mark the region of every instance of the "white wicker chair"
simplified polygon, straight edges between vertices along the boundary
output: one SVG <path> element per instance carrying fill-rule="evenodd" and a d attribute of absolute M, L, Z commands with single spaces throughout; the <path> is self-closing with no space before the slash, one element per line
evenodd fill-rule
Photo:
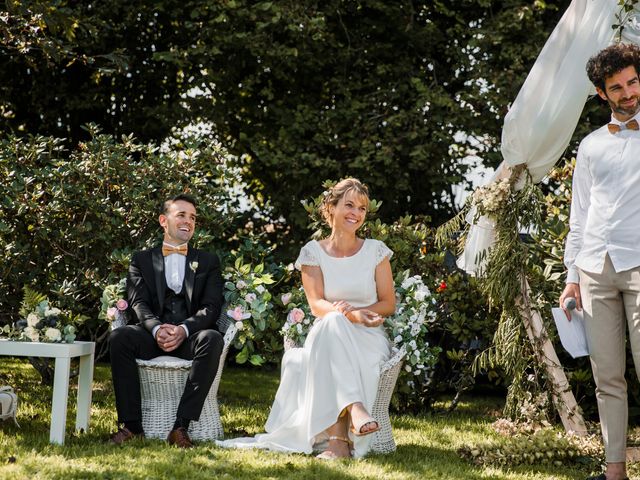
<path fill-rule="evenodd" d="M 136 360 L 138 367 L 140 382 L 142 405 L 142 424 L 146 438 L 153 438 L 166 439 L 174 423 L 179 402 L 193 361 L 167 356 L 162 356 L 149 360 Z M 220 417 L 217 399 L 217 394 L 226 356 L 230 345 L 237 332 L 235 324 L 231 322 L 226 314 L 226 308 L 223 307 L 217 323 L 220 331 L 224 333 L 224 346 L 221 354 L 217 373 L 204 404 L 199 420 L 190 422 L 189 435 L 194 440 L 214 440 L 223 438 L 223 429 Z"/>
<path fill-rule="evenodd" d="M 380 429 L 373 434 L 373 439 L 371 445 L 371 453 L 380 454 L 391 453 L 396 450 L 396 446 L 393 436 L 391 423 L 389 415 L 389 405 L 402 364 L 405 354 L 404 349 L 394 349 L 391 356 L 381 367 L 380 378 L 376 397 L 370 414 L 378 422 Z M 284 344 L 286 350 L 300 347 L 286 338 Z"/>

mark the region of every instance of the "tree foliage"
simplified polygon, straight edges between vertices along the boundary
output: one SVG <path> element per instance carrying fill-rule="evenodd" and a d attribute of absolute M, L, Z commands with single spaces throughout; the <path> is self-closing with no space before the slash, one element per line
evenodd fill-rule
<path fill-rule="evenodd" d="M 164 0 L 145 4 L 115 0 L 107 2 L 43 2 L 39 0 L 11 1 L 4 30 L 25 37 L 23 43 L 4 35 L 0 103 L 6 113 L 0 122 L 7 128 L 79 139 L 86 138 L 79 126 L 90 121 L 99 123 L 107 133 L 132 134 L 144 141 L 163 139 L 174 127 L 197 121 L 211 122 L 221 142 L 236 153 L 250 192 L 261 207 L 271 209 L 273 218 L 284 218 L 298 236 L 307 219 L 299 200 L 319 191 L 321 180 L 352 175 L 366 181 L 383 204 L 380 214 L 386 222 L 405 214 L 428 214 L 438 223 L 454 211 L 452 185 L 462 181 L 466 168 L 461 159 L 478 153 L 491 165 L 499 160 L 498 148 L 502 118 L 548 35 L 570 1 L 514 0 L 371 1 L 283 2 L 228 0 L 222 2 Z M 20 22 L 36 26 L 26 34 L 15 26 Z"/>

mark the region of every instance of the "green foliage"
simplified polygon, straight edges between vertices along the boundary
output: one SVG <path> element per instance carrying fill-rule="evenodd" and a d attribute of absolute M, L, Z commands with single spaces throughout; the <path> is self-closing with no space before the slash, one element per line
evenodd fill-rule
<path fill-rule="evenodd" d="M 604 455 L 602 445 L 595 436 L 591 436 L 586 438 L 568 435 L 545 427 L 530 434 L 524 433 L 517 433 L 503 436 L 496 440 L 486 441 L 479 445 L 472 447 L 463 447 L 457 451 L 460 455 L 476 465 L 514 466 L 523 464 L 536 465 L 544 465 L 548 464 L 560 466 L 572 463 L 581 465 L 590 464 L 594 468 L 598 467 L 599 459 L 603 459 Z"/>
<path fill-rule="evenodd" d="M 238 332 L 234 341 L 234 347 L 239 350 L 235 358 L 237 363 L 242 364 L 248 362 L 253 365 L 260 366 L 267 361 L 274 362 L 278 361 L 282 348 L 282 342 L 277 333 L 281 328 L 282 317 L 278 318 L 273 312 L 273 297 L 269 289 L 275 282 L 273 274 L 265 271 L 264 263 L 255 264 L 245 263 L 243 256 L 237 256 L 233 262 L 232 266 L 228 266 L 225 272 L 225 290 L 224 295 L 227 306 L 228 316 L 235 322 Z"/>
<path fill-rule="evenodd" d="M 165 0 L 142 4 L 120 0 L 92 3 L 21 0 L 10 2 L 5 22 L 11 34 L 0 39 L 2 84 L 0 125 L 6 130 L 69 137 L 72 145 L 87 137 L 80 125 L 96 121 L 110 134 L 133 134 L 144 141 L 162 141 L 176 127 L 204 121 L 215 126 L 215 136 L 238 156 L 235 164 L 240 167 L 254 201 L 276 221 L 275 238 L 293 237 L 292 251 L 302 236 L 307 216 L 297 201 L 317 190 L 320 180 L 355 175 L 369 184 L 383 203 L 380 215 L 386 223 L 405 214 L 428 215 L 438 223 L 454 212 L 452 185 L 463 181 L 467 166 L 460 160 L 479 155 L 491 166 L 498 163 L 502 116 L 569 0 L 543 1 L 514 0 L 494 2 L 484 0 L 397 2 L 378 0 L 365 3 L 334 0 L 323 2 L 223 2 Z"/>
<path fill-rule="evenodd" d="M 196 148 L 184 145 L 165 151 L 138 143 L 131 137 L 123 137 L 121 141 L 101 133 L 94 127 L 87 127 L 92 138 L 69 151 L 61 139 L 33 136 L 21 138 L 12 135 L 0 137 L 0 249 L 3 253 L 0 263 L 0 310 L 3 314 L 2 323 L 9 323 L 19 310 L 19 285 L 28 285 L 51 296 L 61 306 L 95 318 L 103 288 L 125 274 L 131 250 L 156 245 L 160 231 L 157 218 L 161 202 L 167 197 L 187 190 L 199 197 L 198 226 L 194 241 L 197 246 L 209 248 L 220 244 L 235 231 L 233 211 L 234 205 L 223 187 L 230 175 L 224 167 L 224 155 L 216 146 Z M 94 337 L 105 324 L 91 320 L 83 335 Z M 210 232 L 215 232 L 216 245 Z"/>

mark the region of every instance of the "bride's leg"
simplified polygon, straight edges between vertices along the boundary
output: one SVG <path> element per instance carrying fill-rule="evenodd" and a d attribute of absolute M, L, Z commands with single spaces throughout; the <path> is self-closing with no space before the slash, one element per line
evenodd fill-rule
<path fill-rule="evenodd" d="M 333 458 L 345 458 L 351 456 L 351 447 L 348 438 L 348 425 L 349 417 L 346 413 L 345 415 L 341 415 L 336 423 L 328 427 L 326 431 L 330 438 L 326 450 L 319 455 L 320 458 L 330 459 Z"/>
<path fill-rule="evenodd" d="M 356 434 L 365 435 L 379 429 L 379 425 L 377 421 L 371 417 L 361 402 L 356 402 L 346 407 L 349 413 L 351 424 L 354 429 Z"/>

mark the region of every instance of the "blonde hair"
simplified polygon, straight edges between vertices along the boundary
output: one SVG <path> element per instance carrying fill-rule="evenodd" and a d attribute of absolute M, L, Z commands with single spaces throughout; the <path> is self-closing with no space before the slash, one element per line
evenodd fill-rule
<path fill-rule="evenodd" d="M 368 206 L 369 200 L 369 194 L 368 187 L 355 178 L 345 178 L 326 191 L 324 193 L 324 197 L 319 207 L 320 214 L 330 228 L 332 225 L 333 215 L 331 211 L 347 193 L 352 192 L 364 197 Z"/>

